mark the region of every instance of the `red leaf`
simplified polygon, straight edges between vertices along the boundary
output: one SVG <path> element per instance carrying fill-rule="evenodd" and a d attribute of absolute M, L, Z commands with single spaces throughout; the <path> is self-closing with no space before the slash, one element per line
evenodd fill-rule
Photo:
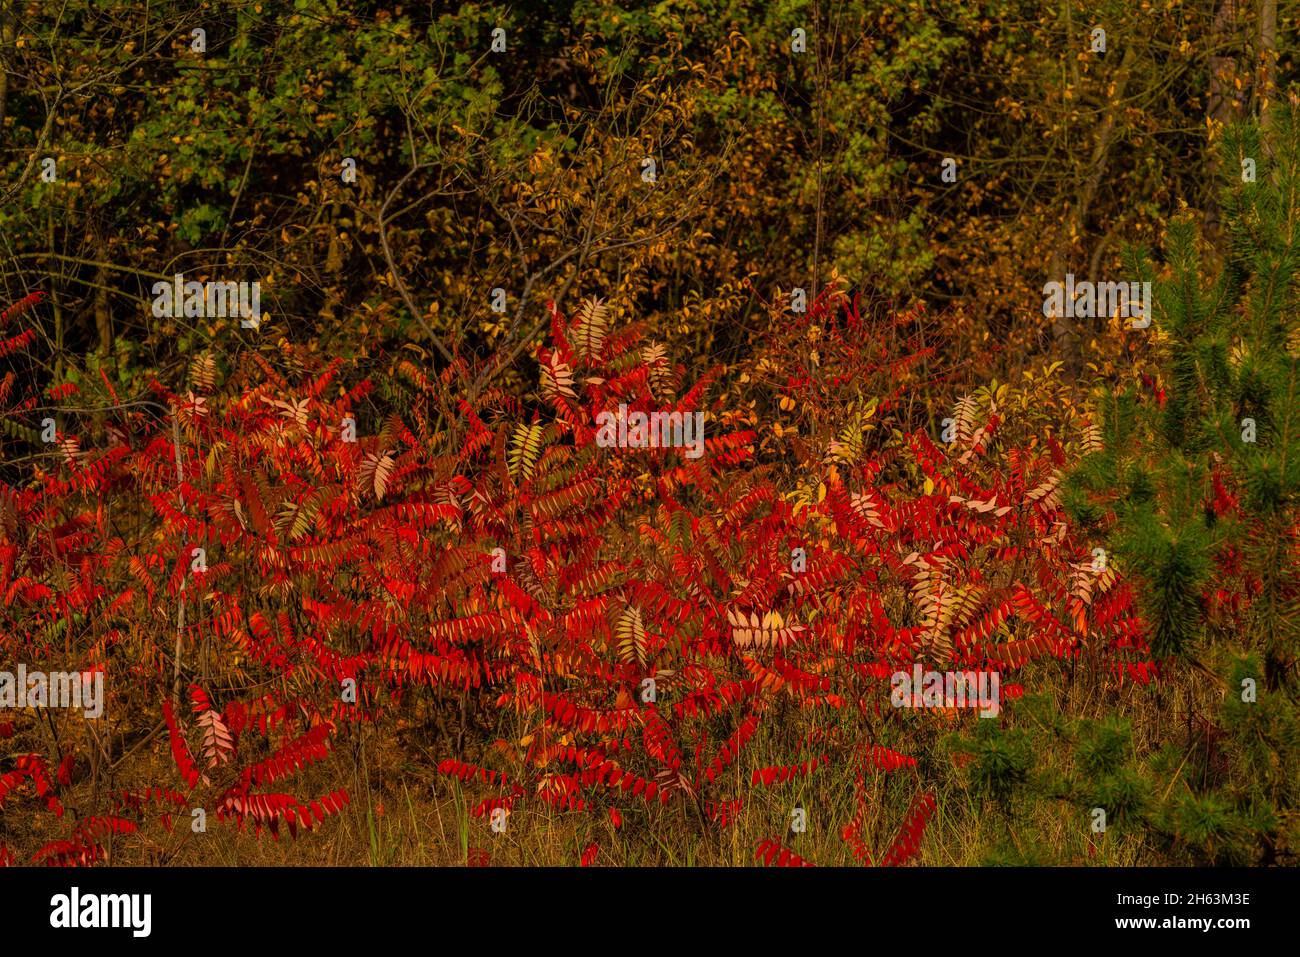
<path fill-rule="evenodd" d="M 200 780 L 200 773 L 195 763 L 189 748 L 181 734 L 174 715 L 170 702 L 165 700 L 163 704 L 164 717 L 168 728 L 171 750 L 178 769 L 183 779 L 191 790 L 197 786 Z"/>

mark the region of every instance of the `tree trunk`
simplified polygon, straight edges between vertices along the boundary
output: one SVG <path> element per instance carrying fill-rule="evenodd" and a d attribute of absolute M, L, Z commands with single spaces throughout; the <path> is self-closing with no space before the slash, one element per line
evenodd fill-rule
<path fill-rule="evenodd" d="M 1206 105 L 1207 127 L 1220 128 L 1241 119 L 1241 93 L 1236 81 L 1238 77 L 1238 58 L 1234 55 L 1209 57 L 1210 74 Z M 1204 204 L 1206 231 L 1218 241 L 1220 214 L 1219 197 L 1221 166 L 1217 145 L 1207 139 L 1206 169 L 1208 174 Z M 1221 43 L 1237 29 L 1240 10 L 1240 0 L 1222 0 L 1215 17 L 1209 40 L 1211 49 L 1218 49 Z"/>
<path fill-rule="evenodd" d="M 9 3 L 4 0 L 0 0 L 0 140 L 4 139 L 4 128 L 7 111 L 7 100 L 9 88 L 8 74 L 10 54 L 14 44 L 16 33 L 15 20 L 11 12 Z"/>
<path fill-rule="evenodd" d="M 108 274 L 106 268 L 100 267 L 97 271 L 94 304 L 94 314 L 97 333 L 99 358 L 102 366 L 107 366 L 113 363 L 115 354 L 108 290 Z M 108 252 L 101 243 L 98 248 L 97 259 L 102 263 L 108 261 Z"/>
<path fill-rule="evenodd" d="M 1129 43 L 1117 70 L 1109 103 L 1098 129 L 1086 176 L 1059 234 L 1049 263 L 1049 276 L 1052 281 L 1065 283 L 1067 257 L 1075 250 L 1077 241 L 1085 228 L 1090 207 L 1106 171 L 1117 119 L 1136 57 L 1136 47 Z M 1063 314 L 1054 317 L 1052 329 L 1053 338 L 1067 369 L 1076 374 L 1082 369 L 1082 361 L 1079 332 Z"/>
<path fill-rule="evenodd" d="M 1256 93 L 1259 110 L 1260 127 L 1265 154 L 1271 158 L 1273 151 L 1271 147 L 1272 103 L 1276 98 L 1277 24 L 1277 11 L 1276 0 L 1261 0 L 1257 51 L 1259 78 Z"/>

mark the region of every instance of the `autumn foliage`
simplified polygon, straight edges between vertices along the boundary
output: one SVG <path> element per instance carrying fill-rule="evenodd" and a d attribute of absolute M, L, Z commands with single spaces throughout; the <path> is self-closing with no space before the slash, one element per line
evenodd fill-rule
<path fill-rule="evenodd" d="M 898 865 L 914 857 L 935 807 L 933 757 L 908 753 L 918 729 L 968 720 L 951 709 L 917 713 L 890 707 L 890 675 L 922 661 L 927 668 L 1000 670 L 1005 700 L 1023 693 L 1017 676 L 1034 661 L 1092 668 L 1121 684 L 1157 678 L 1130 587 L 1112 568 L 1098 569 L 1062 513 L 1057 490 L 1075 437 L 1027 436 L 1009 388 L 995 384 L 956 403 L 953 442 L 938 444 L 906 409 L 906 389 L 924 375 L 925 355 L 881 356 L 873 323 L 887 323 L 906 343 L 925 313 L 870 314 L 832 288 L 814 306 L 795 336 L 769 336 L 740 367 L 712 369 L 694 381 L 634 324 L 615 328 L 598 300 L 553 313 L 535 395 L 528 402 L 494 391 L 466 394 L 467 371 L 453 365 L 437 376 L 404 359 L 383 386 L 406 389 L 409 413 L 366 420 L 376 382 L 286 348 L 282 371 L 258 356 L 224 375 L 198 361 L 183 396 L 156 384 L 148 402 L 117 402 L 95 423 L 111 441 L 84 447 L 65 418 L 57 450 L 2 496 L 5 656 L 105 677 L 112 728 L 137 728 L 134 739 L 57 718 L 54 741 L 26 716 L 5 727 L 13 742 L 36 750 L 2 778 L 5 819 L 32 818 L 27 830 L 8 828 L 4 854 L 12 860 L 89 863 L 144 848 L 166 861 L 189 837 L 196 808 L 220 825 L 277 836 L 321 828 L 351 801 L 352 757 L 370 736 L 459 713 L 460 734 L 438 738 L 436 774 L 471 793 L 470 818 L 537 807 L 613 822 L 654 820 L 653 806 L 679 807 L 700 828 L 725 830 L 756 796 L 822 777 L 852 782 L 852 812 L 839 826 L 851 860 Z M 596 414 L 623 403 L 638 411 L 705 412 L 706 450 L 598 448 L 593 435 Z M 886 776 L 900 779 L 911 806 L 871 850 L 860 813 Z M 36 417 L 42 401 L 8 390 L 14 422 Z M 770 841 L 754 852 L 767 863 L 803 863 L 803 858 Z M 461 394 L 454 416 L 430 415 L 440 396 Z M 792 426 L 762 430 L 769 409 Z M 582 864 L 597 861 L 599 838 L 583 847 Z M 168 771 L 147 759 L 165 743 Z M 74 795 L 78 814 L 65 815 L 61 795 Z"/>

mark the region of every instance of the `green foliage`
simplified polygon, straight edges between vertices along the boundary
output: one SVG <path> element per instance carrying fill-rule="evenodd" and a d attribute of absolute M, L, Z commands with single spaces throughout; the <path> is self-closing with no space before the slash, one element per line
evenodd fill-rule
<path fill-rule="evenodd" d="M 1099 402 L 1104 448 L 1083 461 L 1070 479 L 1068 500 L 1075 518 L 1096 525 L 1109 509 L 1115 520 L 1111 530 L 1114 550 L 1149 581 L 1148 604 L 1160 651 L 1174 653 L 1199 639 L 1204 593 L 1226 548 L 1243 550 L 1247 557 L 1272 554 L 1290 532 L 1300 488 L 1298 408 L 1294 273 L 1297 254 L 1295 188 L 1300 179 L 1295 141 L 1295 106 L 1275 108 L 1275 156 L 1262 166 L 1257 183 L 1234 182 L 1224 195 L 1234 255 L 1210 282 L 1191 219 L 1175 221 L 1167 234 L 1165 274 L 1155 282 L 1155 320 L 1162 349 L 1163 404 L 1143 399 L 1130 392 L 1108 393 Z M 1294 603 L 1294 578 L 1283 569 L 1258 568 L 1265 588 L 1279 602 Z M 1243 150 L 1261 150 L 1257 132 L 1235 128 L 1225 139 L 1225 152 L 1235 173 Z M 1260 635 L 1276 632 L 1281 618 L 1264 602 Z M 1236 482 L 1242 512 L 1215 486 Z M 1274 658 L 1285 653 L 1280 634 L 1267 639 Z"/>
<path fill-rule="evenodd" d="M 1067 482 L 1066 506 L 1077 520 L 1104 533 L 1124 569 L 1144 582 L 1143 603 L 1155 652 L 1210 664 L 1205 673 L 1224 688 L 1216 723 L 1203 729 L 1204 753 L 1188 752 L 1156 808 L 1143 813 L 1141 779 L 1112 770 L 1089 796 L 1102 806 L 1126 809 L 1202 862 L 1238 863 L 1295 853 L 1295 782 L 1300 779 L 1296 662 L 1300 654 L 1300 395 L 1296 268 L 1300 247 L 1300 111 L 1294 101 L 1275 106 L 1267 138 L 1255 124 L 1233 128 L 1223 139 L 1223 166 L 1232 173 L 1223 201 L 1231 243 L 1228 261 L 1211 277 L 1190 217 L 1173 223 L 1166 238 L 1166 266 L 1155 284 L 1155 325 L 1161 340 L 1160 393 L 1155 398 L 1114 391 L 1099 397 L 1103 447 L 1083 460 Z M 1076 760 L 1086 772 L 1120 767 L 1116 738 L 1093 730 L 1077 741 Z M 1244 157 L 1257 159 L 1259 174 L 1254 183 L 1238 177 Z"/>
<path fill-rule="evenodd" d="M 1013 792 L 1027 779 L 1034 764 L 1034 747 L 1024 731 L 1003 731 L 992 722 L 981 722 L 975 726 L 975 737 L 966 744 L 976 757 L 970 766 L 970 783 L 975 792 L 999 802 L 1006 802 Z"/>

